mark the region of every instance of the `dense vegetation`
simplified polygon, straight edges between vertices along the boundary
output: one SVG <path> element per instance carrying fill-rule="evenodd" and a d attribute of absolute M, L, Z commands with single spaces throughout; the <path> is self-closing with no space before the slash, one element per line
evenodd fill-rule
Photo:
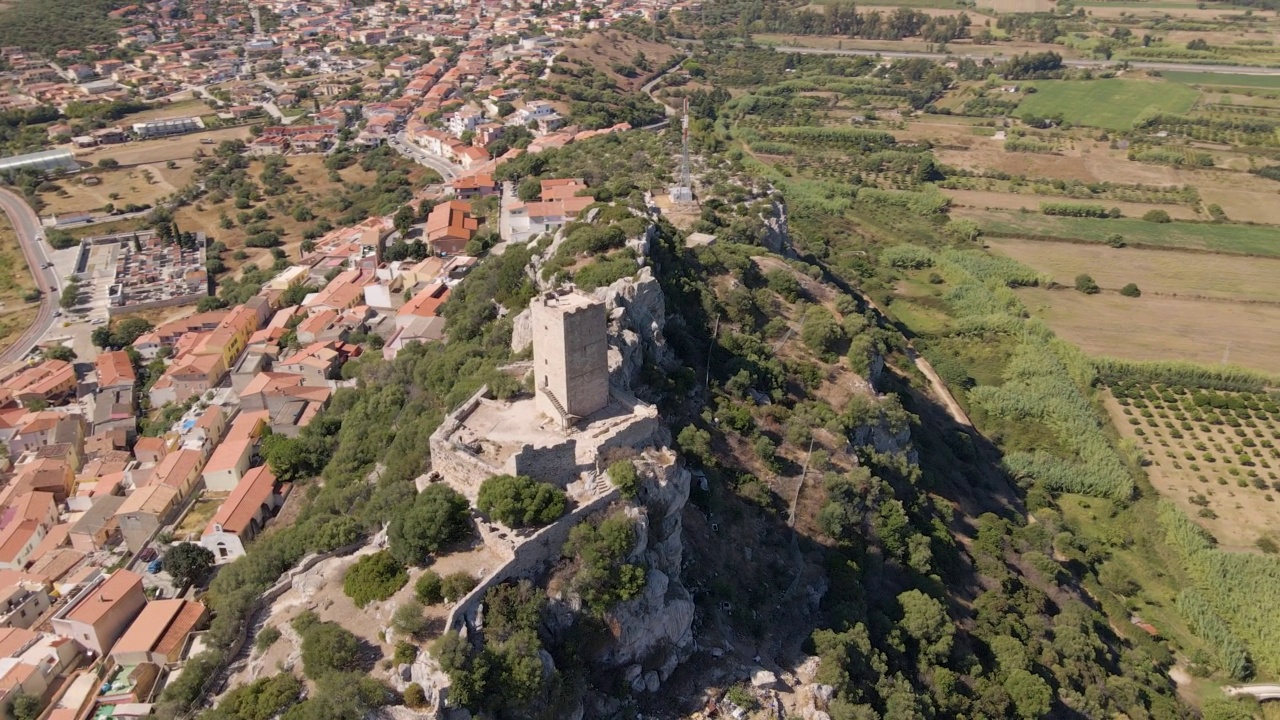
<path fill-rule="evenodd" d="M 125 4 L 117 0 L 65 0 L 55 3 L 43 2 L 39 0 L 18 0 L 0 13 L 0 46 L 21 46 L 24 50 L 50 54 L 65 49 L 83 50 L 91 45 L 115 46 L 117 39 L 115 31 L 119 23 L 107 16 L 110 11 Z"/>

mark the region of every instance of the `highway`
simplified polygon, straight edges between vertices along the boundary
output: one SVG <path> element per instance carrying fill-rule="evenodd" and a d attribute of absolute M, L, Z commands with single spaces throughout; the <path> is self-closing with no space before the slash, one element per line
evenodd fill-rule
<path fill-rule="evenodd" d="M 59 293 L 52 289 L 58 285 L 54 269 L 44 267 L 49 262 L 41 238 L 41 225 L 37 215 L 22 197 L 6 189 L 0 189 L 0 207 L 8 217 L 14 228 L 26 262 L 31 271 L 37 286 L 42 292 L 39 311 L 33 323 L 10 347 L 0 354 L 0 366 L 5 366 L 20 360 L 53 326 L 59 300 Z"/>
<path fill-rule="evenodd" d="M 964 58 L 980 61 L 987 58 L 997 63 L 1009 59 L 1013 56 L 972 56 L 959 53 L 938 53 L 907 51 L 888 51 L 849 49 L 828 49 L 778 45 L 771 47 L 780 52 L 806 54 L 882 57 L 892 59 L 922 58 L 932 60 L 942 60 Z M 1280 76 L 1280 68 L 1272 68 L 1184 63 L 1144 62 L 1130 61 L 1127 66 L 1133 69 L 1154 70 L 1164 72 L 1195 72 L 1200 73 Z M 1063 64 L 1069 67 L 1092 68 L 1118 67 L 1121 61 L 1095 59 L 1063 59 Z"/>

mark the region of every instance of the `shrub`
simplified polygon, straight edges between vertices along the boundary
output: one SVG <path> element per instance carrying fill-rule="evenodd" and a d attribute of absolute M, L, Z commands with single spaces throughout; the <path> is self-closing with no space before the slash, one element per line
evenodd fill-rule
<path fill-rule="evenodd" d="M 397 665 L 405 665 L 413 663 L 418 654 L 418 647 L 412 643 L 407 641 L 400 641 L 395 644 L 393 658 L 393 662 Z"/>
<path fill-rule="evenodd" d="M 441 588 L 444 599 L 450 602 L 455 602 L 461 599 L 475 588 L 478 582 L 473 576 L 465 572 L 455 572 L 443 578 Z"/>
<path fill-rule="evenodd" d="M 258 652 L 263 652 L 276 642 L 281 636 L 281 632 L 276 626 L 268 626 L 259 632 L 255 640 L 255 647 Z"/>
<path fill-rule="evenodd" d="M 418 637 L 425 633 L 428 627 L 428 622 L 424 616 L 424 605 L 416 599 L 411 598 L 399 606 L 393 615 L 392 622 L 392 627 L 397 633 L 412 637 Z"/>
<path fill-rule="evenodd" d="M 567 501 L 564 492 L 551 484 L 537 481 L 527 476 L 500 475 L 488 478 L 481 484 L 477 499 L 477 508 L 490 517 L 511 527 L 545 526 L 558 518 L 565 512 Z"/>
<path fill-rule="evenodd" d="M 638 495 L 640 484 L 639 478 L 634 464 L 629 460 L 620 460 L 608 466 L 607 473 L 611 482 L 623 497 L 633 501 Z"/>
<path fill-rule="evenodd" d="M 417 683 L 410 683 L 405 689 L 403 696 L 405 705 L 411 708 L 422 708 L 426 703 L 426 697 L 423 688 Z"/>
<path fill-rule="evenodd" d="M 1155 223 L 1169 223 L 1172 221 L 1170 216 L 1165 210 L 1154 209 L 1145 213 L 1142 219 L 1145 221 Z"/>
<path fill-rule="evenodd" d="M 1101 291 L 1099 287 L 1089 274 L 1081 274 L 1076 276 L 1075 281 L 1075 289 L 1086 294 L 1096 294 Z"/>
<path fill-rule="evenodd" d="M 1141 296 L 1141 292 L 1137 285 L 1133 283 L 1128 283 L 1119 291 L 1122 296 L 1137 298 Z"/>
<path fill-rule="evenodd" d="M 359 659 L 360 645 L 358 638 L 348 630 L 333 622 L 316 622 L 308 627 L 302 638 L 302 648 L 301 655 L 305 674 L 312 679 L 316 679 L 330 672 L 350 670 L 355 669 Z"/>
<path fill-rule="evenodd" d="M 403 565 L 386 549 L 360 558 L 347 572 L 343 582 L 344 593 L 353 600 L 357 607 L 362 607 L 370 602 L 385 600 L 406 584 L 408 580 L 408 575 Z"/>
<path fill-rule="evenodd" d="M 427 605 L 440 604 L 444 599 L 442 587 L 442 579 L 438 573 L 428 570 L 419 577 L 415 584 L 415 596 L 417 600 Z"/>

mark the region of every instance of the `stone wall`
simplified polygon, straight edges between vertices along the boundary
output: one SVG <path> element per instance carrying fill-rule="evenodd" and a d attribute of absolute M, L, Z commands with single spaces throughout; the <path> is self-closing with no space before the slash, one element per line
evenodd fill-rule
<path fill-rule="evenodd" d="M 568 438 L 565 442 L 549 447 L 537 447 L 526 444 L 508 459 L 506 472 L 515 475 L 524 475 L 562 487 L 576 480 L 581 472 L 587 468 L 580 467 L 577 455 L 577 438 Z"/>
<path fill-rule="evenodd" d="M 449 613 L 445 628 L 459 631 L 468 626 L 474 627 L 474 622 L 485 592 L 490 587 L 511 580 L 536 577 L 546 571 L 561 558 L 561 550 L 572 528 L 584 519 L 607 507 L 619 498 L 617 490 L 612 488 L 607 492 L 577 508 L 553 524 L 539 530 L 515 547 L 510 560 L 485 578 L 467 595 L 458 602 Z"/>
<path fill-rule="evenodd" d="M 448 479 L 451 485 L 474 502 L 480 485 L 487 478 L 502 471 L 465 448 L 459 447 L 449 439 L 459 428 L 464 421 L 480 404 L 489 391 L 487 385 L 481 388 L 452 412 L 447 415 L 429 439 L 432 473 Z M 418 476 L 415 482 L 417 491 L 421 492 L 429 482 L 430 474 Z"/>

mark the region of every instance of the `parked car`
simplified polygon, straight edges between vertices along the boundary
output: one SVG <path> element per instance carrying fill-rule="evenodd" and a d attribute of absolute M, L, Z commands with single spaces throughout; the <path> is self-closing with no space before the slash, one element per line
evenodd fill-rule
<path fill-rule="evenodd" d="M 156 574 L 161 570 L 162 562 L 161 558 L 156 558 L 149 563 L 147 567 L 147 573 L 152 574 Z"/>
<path fill-rule="evenodd" d="M 156 558 L 157 554 L 156 550 L 151 547 L 145 547 L 139 554 L 139 559 L 144 562 L 148 562 L 153 560 Z"/>

